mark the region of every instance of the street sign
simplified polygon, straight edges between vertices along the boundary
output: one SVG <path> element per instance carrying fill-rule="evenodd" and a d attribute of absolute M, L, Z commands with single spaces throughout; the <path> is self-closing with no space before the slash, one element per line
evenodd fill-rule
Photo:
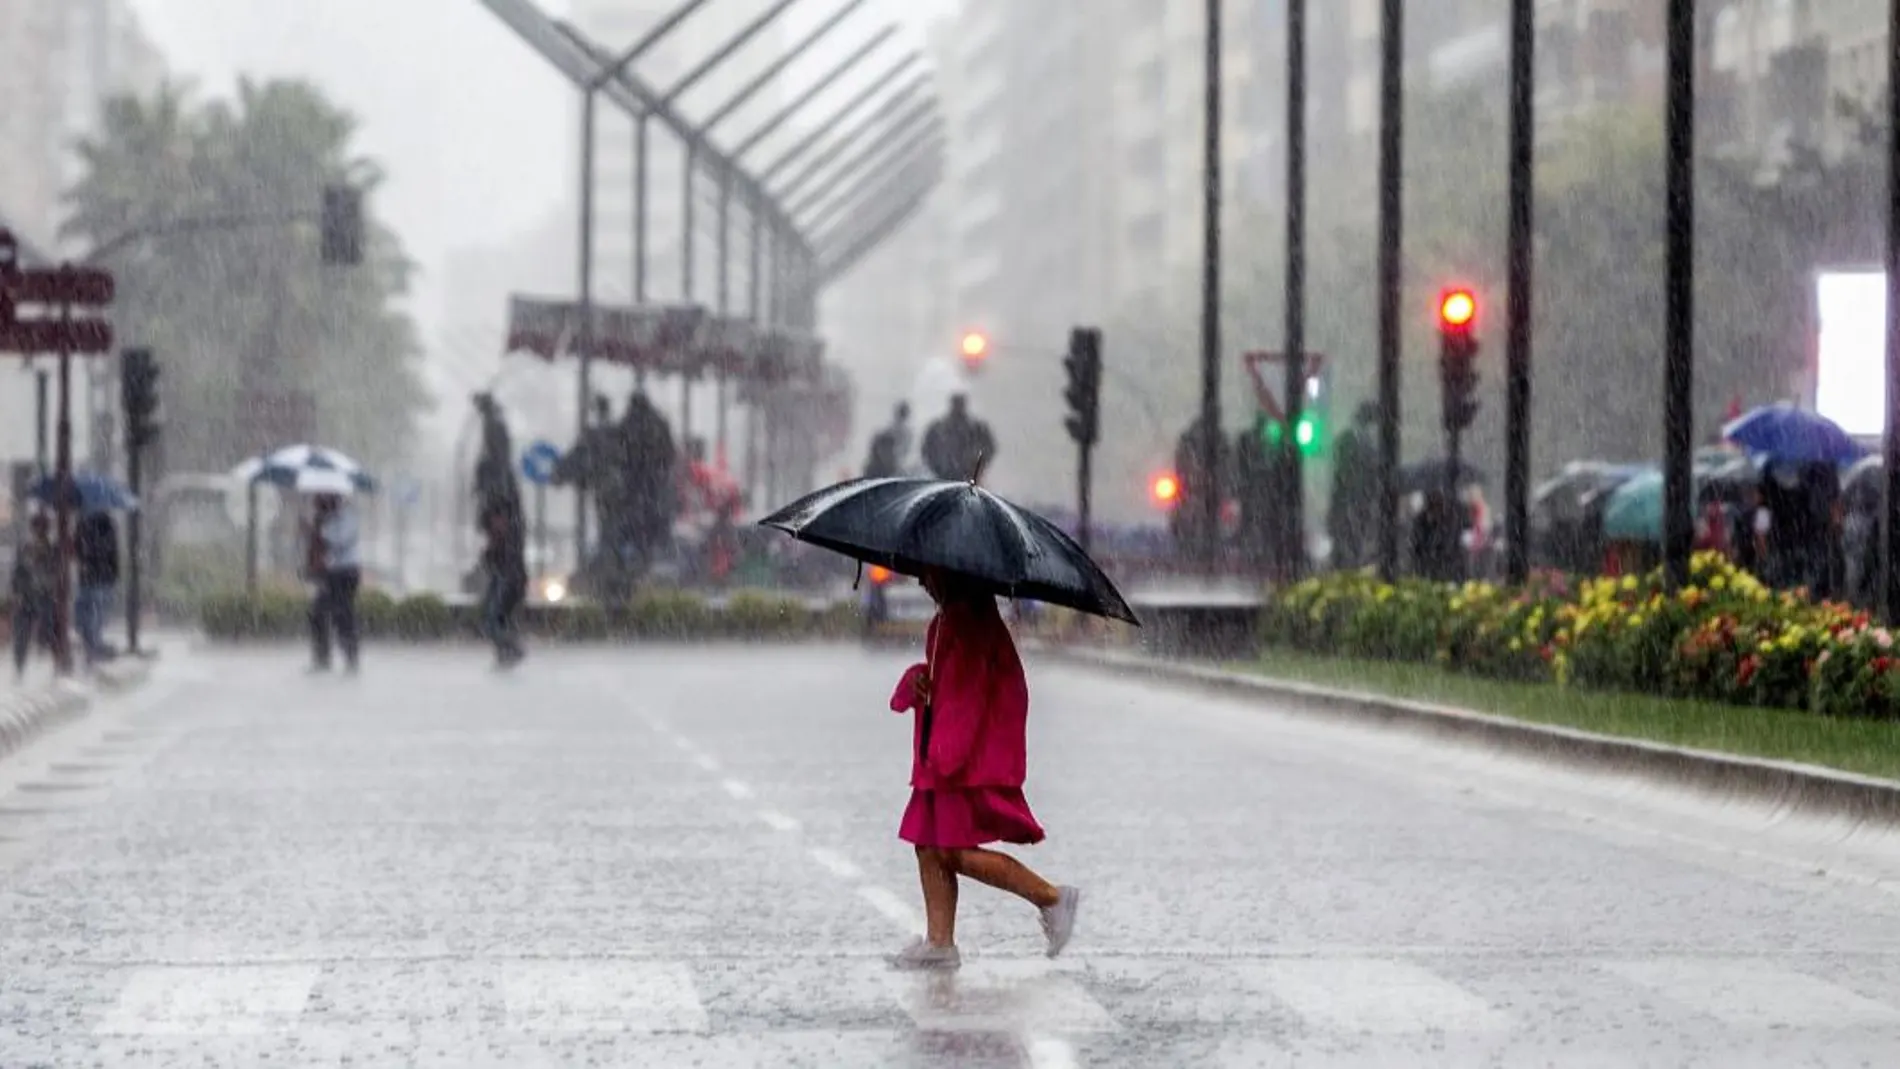
<path fill-rule="evenodd" d="M 55 268 L 20 271 L 10 270 L 0 274 L 0 285 L 15 302 L 54 305 L 104 306 L 113 302 L 115 295 L 114 275 L 104 270 L 63 265 Z"/>
<path fill-rule="evenodd" d="M 110 352 L 114 346 L 111 325 L 102 321 L 87 319 L 76 319 L 66 322 L 54 320 L 0 321 L 0 352 L 31 354 L 65 351 L 78 354 L 96 354 Z"/>
<path fill-rule="evenodd" d="M 552 481 L 554 470 L 562 456 L 560 449 L 551 442 L 544 440 L 536 440 L 525 449 L 521 458 L 521 470 L 524 477 L 537 485 L 546 485 Z"/>

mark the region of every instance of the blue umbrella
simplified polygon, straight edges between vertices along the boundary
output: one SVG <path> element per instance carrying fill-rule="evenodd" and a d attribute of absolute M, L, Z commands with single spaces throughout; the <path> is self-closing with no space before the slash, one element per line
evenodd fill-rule
<path fill-rule="evenodd" d="M 1757 407 L 1728 423 L 1723 429 L 1724 438 L 1775 462 L 1848 464 L 1862 458 L 1867 452 L 1837 424 L 1815 413 L 1783 403 Z"/>
<path fill-rule="evenodd" d="M 68 493 L 58 495 L 56 475 L 42 475 L 29 486 L 29 496 L 48 505 L 57 505 L 62 495 L 67 505 L 85 512 L 118 511 L 134 510 L 139 507 L 138 499 L 122 484 L 109 476 L 91 472 L 77 472 L 72 475 Z"/>

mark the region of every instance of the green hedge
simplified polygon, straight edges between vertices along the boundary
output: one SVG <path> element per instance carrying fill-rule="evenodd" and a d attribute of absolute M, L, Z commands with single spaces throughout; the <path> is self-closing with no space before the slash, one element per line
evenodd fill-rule
<path fill-rule="evenodd" d="M 838 637 L 855 632 L 857 613 L 849 603 L 815 612 L 799 599 L 762 591 L 742 591 L 731 596 L 724 607 L 713 607 L 698 595 L 682 592 L 650 592 L 639 595 L 626 608 L 610 609 L 594 604 L 527 605 L 517 619 L 530 636 L 559 641 L 748 639 L 754 640 Z M 423 594 L 399 599 L 375 590 L 362 592 L 357 603 L 364 638 L 385 641 L 436 642 L 476 638 L 479 634 L 479 605 L 450 605 L 435 595 Z M 271 590 L 252 595 L 219 593 L 202 598 L 197 615 L 204 634 L 218 640 L 283 640 L 305 634 L 310 600 L 307 593 Z"/>
<path fill-rule="evenodd" d="M 1713 553 L 1695 556 L 1690 584 L 1678 592 L 1665 589 L 1660 574 L 1586 580 L 1574 586 L 1557 575 L 1540 577 L 1521 590 L 1481 583 L 1441 584 L 1409 579 L 1388 585 L 1365 573 L 1341 573 L 1311 579 L 1272 594 L 1261 619 L 1263 640 L 1271 647 L 1356 658 L 1429 663 L 1483 677 L 1645 693 L 1749 706 L 1811 710 L 1824 715 L 1900 719 L 1900 655 L 1894 650 L 1895 634 L 1846 605 L 1810 601 L 1799 593 L 1775 593 Z"/>

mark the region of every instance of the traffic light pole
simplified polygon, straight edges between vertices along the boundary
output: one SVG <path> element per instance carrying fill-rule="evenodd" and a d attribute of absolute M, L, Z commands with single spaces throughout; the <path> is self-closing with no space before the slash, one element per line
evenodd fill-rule
<path fill-rule="evenodd" d="M 138 507 L 133 508 L 127 516 L 126 545 L 126 635 L 128 652 L 138 655 L 142 608 L 143 570 L 143 501 L 141 497 Z M 126 440 L 127 483 L 130 493 L 138 499 L 143 492 L 143 444 L 134 439 L 128 425 Z"/>

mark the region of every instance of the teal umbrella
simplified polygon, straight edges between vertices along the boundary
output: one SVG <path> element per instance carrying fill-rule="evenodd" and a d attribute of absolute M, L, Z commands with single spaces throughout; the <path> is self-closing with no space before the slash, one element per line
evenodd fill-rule
<path fill-rule="evenodd" d="M 1612 493 L 1605 507 L 1602 524 L 1604 537 L 1611 541 L 1661 542 L 1664 479 L 1659 471 L 1647 471 L 1630 479 Z"/>
<path fill-rule="evenodd" d="M 1662 472 L 1652 469 L 1644 471 L 1625 482 L 1610 495 L 1603 514 L 1603 533 L 1606 540 L 1662 543 L 1664 481 Z M 1755 470 L 1751 462 L 1726 451 L 1706 450 L 1696 456 L 1693 471 L 1694 492 L 1698 497 L 1711 482 L 1722 485 L 1753 481 Z"/>

